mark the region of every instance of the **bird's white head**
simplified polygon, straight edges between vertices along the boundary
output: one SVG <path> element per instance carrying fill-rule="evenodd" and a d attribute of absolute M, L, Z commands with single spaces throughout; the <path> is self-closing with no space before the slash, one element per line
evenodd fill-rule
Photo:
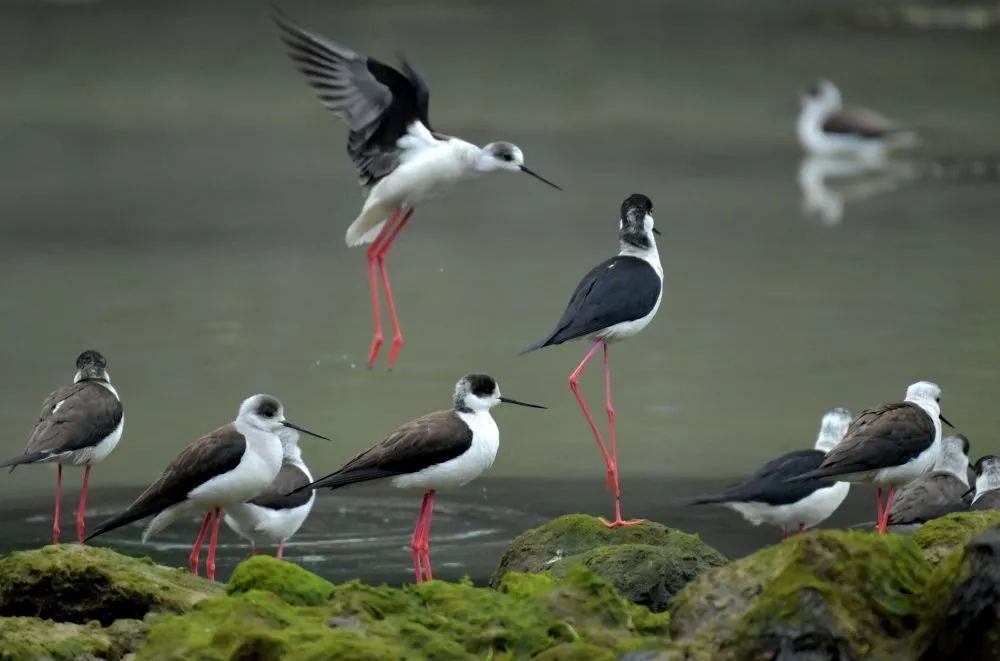
<path fill-rule="evenodd" d="M 507 142 L 493 142 L 480 149 L 474 164 L 476 170 L 480 172 L 492 172 L 502 170 L 523 172 L 556 189 L 561 190 L 557 185 L 531 170 L 524 165 L 524 156 L 522 150 L 514 144 Z"/>
<path fill-rule="evenodd" d="M 976 498 L 988 491 L 1000 488 L 1000 457 L 993 455 L 986 455 L 977 460 L 974 467 L 976 478 Z"/>
<path fill-rule="evenodd" d="M 501 402 L 514 404 L 534 408 L 547 408 L 543 406 L 525 403 L 508 397 L 501 396 L 496 380 L 485 374 L 473 373 L 465 376 L 456 383 L 454 394 L 453 403 L 456 410 L 463 413 L 474 413 L 488 410 Z"/>
<path fill-rule="evenodd" d="M 654 249 L 656 245 L 654 234 L 660 233 L 655 228 L 653 218 L 651 214 L 653 206 L 652 202 L 647 196 L 640 194 L 632 194 L 622 202 L 619 232 L 619 238 L 622 250 L 626 252 L 635 251 L 645 252 Z"/>
<path fill-rule="evenodd" d="M 800 98 L 802 109 L 807 112 L 819 114 L 825 114 L 838 110 L 842 107 L 842 98 L 839 90 L 834 83 L 825 79 L 820 79 L 808 86 L 802 93 Z"/>
<path fill-rule="evenodd" d="M 285 443 L 287 431 L 300 432 L 325 440 L 332 440 L 295 424 L 285 418 L 283 406 L 277 398 L 264 394 L 258 394 L 247 398 L 241 404 L 236 422 L 257 430 L 276 435 Z"/>
<path fill-rule="evenodd" d="M 76 360 L 76 366 L 77 370 L 74 379 L 74 384 L 84 380 L 96 380 L 110 383 L 109 375 L 106 368 L 107 364 L 106 359 L 98 352 L 94 350 L 88 350 L 81 353 Z"/>
<path fill-rule="evenodd" d="M 922 405 L 928 405 L 940 412 L 941 389 L 937 384 L 927 381 L 919 381 L 908 386 L 905 400 L 911 402 Z"/>
<path fill-rule="evenodd" d="M 824 415 L 821 421 L 821 425 L 815 445 L 815 449 L 827 453 L 831 450 L 838 444 L 845 434 L 852 420 L 852 416 L 846 409 L 837 407 L 830 410 Z"/>
<path fill-rule="evenodd" d="M 934 470 L 950 472 L 968 487 L 968 474 L 969 460 L 968 455 L 970 447 L 968 439 L 960 434 L 946 436 L 943 440 L 940 453 L 935 465 Z"/>

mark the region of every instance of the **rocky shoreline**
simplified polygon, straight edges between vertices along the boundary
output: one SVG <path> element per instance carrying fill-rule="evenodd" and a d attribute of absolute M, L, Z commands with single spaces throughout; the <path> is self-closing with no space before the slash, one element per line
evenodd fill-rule
<path fill-rule="evenodd" d="M 396 588 L 352 582 L 335 585 L 293 564 L 258 556 L 241 563 L 225 585 L 102 548 L 62 544 L 0 557 L 0 659 L 366 659 L 370 658 L 719 659 L 1000 658 L 1000 511 L 952 514 L 929 523 L 911 537 L 830 530 L 810 532 L 731 562 L 693 535 L 654 524 L 609 531 L 587 515 L 566 515 L 520 535 L 507 549 L 488 587 L 438 581 Z"/>

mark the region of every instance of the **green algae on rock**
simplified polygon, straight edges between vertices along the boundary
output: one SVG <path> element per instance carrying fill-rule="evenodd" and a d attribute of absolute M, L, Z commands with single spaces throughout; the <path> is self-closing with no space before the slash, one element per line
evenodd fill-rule
<path fill-rule="evenodd" d="M 688 582 L 709 569 L 725 564 L 725 557 L 694 535 L 649 522 L 643 525 L 609 529 L 589 515 L 574 514 L 560 517 L 521 534 L 509 546 L 491 580 L 491 585 L 497 586 L 508 572 L 536 573 L 549 572 L 557 576 L 563 575 L 573 566 L 582 565 L 611 583 L 623 597 L 658 612 L 664 610 L 670 598 Z"/>
<path fill-rule="evenodd" d="M 325 603 L 334 589 L 333 584 L 297 565 L 268 556 L 255 556 L 237 565 L 230 578 L 227 587 L 228 594 L 237 594 L 254 590 L 264 590 L 274 593 L 287 603 L 294 605 L 319 605 Z"/>
<path fill-rule="evenodd" d="M 913 533 L 913 540 L 922 548 L 927 559 L 935 564 L 950 553 L 963 547 L 971 541 L 973 537 L 989 529 L 1000 526 L 1000 511 L 993 510 L 953 513 L 933 520 L 926 523 Z"/>
<path fill-rule="evenodd" d="M 547 653 L 552 658 L 583 658 L 584 651 L 600 650 L 610 658 L 634 650 L 665 647 L 669 618 L 622 600 L 607 583 L 582 568 L 569 571 L 564 579 L 511 573 L 496 590 L 435 581 L 400 589 L 384 586 L 374 587 L 355 582 L 335 586 L 326 604 L 300 607 L 284 602 L 275 594 L 255 589 L 202 601 L 187 615 L 164 617 L 153 627 L 138 659 L 200 658 L 205 659 L 254 658 L 422 658 L 459 659 L 484 657 L 519 658 Z"/>
<path fill-rule="evenodd" d="M 78 660 L 83 659 L 120 659 L 133 648 L 128 645 L 128 641 L 119 641 L 117 631 L 123 629 L 126 623 L 142 624 L 136 621 L 122 620 L 123 625 L 115 630 L 103 628 L 96 622 L 84 624 L 54 622 L 30 617 L 0 617 L 0 661 L 18 661 L 28 659 Z"/>
<path fill-rule="evenodd" d="M 132 558 L 105 548 L 75 545 L 48 546 L 36 550 L 13 552 L 0 559 L 0 616 L 24 616 L 81 624 L 95 620 L 106 626 L 119 619 L 141 619 L 150 611 L 183 612 L 205 597 L 222 592 L 222 587 L 178 569 L 167 568 L 155 564 L 148 558 Z"/>
<path fill-rule="evenodd" d="M 694 659 L 721 659 L 771 658 L 793 652 L 817 654 L 817 658 L 914 658 L 914 635 L 921 621 L 921 596 L 932 570 L 917 545 L 908 537 L 829 530 L 791 539 L 698 577 L 679 592 L 671 604 L 671 631 L 676 642 Z"/>

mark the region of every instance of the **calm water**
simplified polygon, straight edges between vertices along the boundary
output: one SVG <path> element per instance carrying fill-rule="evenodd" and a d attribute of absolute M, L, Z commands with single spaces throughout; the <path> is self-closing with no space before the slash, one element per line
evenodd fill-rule
<path fill-rule="evenodd" d="M 626 511 L 694 530 L 729 553 L 744 553 L 774 536 L 739 524 L 730 512 L 678 508 L 677 498 L 719 485 L 780 452 L 811 444 L 820 415 L 831 406 L 861 407 L 902 396 L 907 383 L 925 377 L 943 385 L 945 414 L 971 438 L 974 455 L 1000 451 L 995 404 L 1000 326 L 1000 186 L 976 175 L 933 176 L 932 160 L 962 163 L 999 156 L 1000 43 L 992 36 L 858 32 L 823 19 L 831 3 L 705 3 L 573 3 L 450 3 L 287 3 L 298 20 L 385 60 L 401 48 L 429 79 L 435 128 L 481 143 L 504 138 L 523 146 L 529 165 L 566 188 L 561 194 L 519 175 L 495 175 L 420 208 L 389 259 L 406 340 L 397 369 L 363 369 L 371 332 L 363 253 L 343 246 L 343 232 L 362 202 L 344 151 L 345 131 L 317 102 L 283 55 L 264 3 L 22 3 L 0 4 L 0 124 L 0 357 L 7 376 L 0 399 L 1 455 L 19 453 L 44 395 L 71 377 L 76 353 L 91 346 L 105 353 L 126 406 L 126 434 L 117 451 L 94 471 L 93 520 L 124 506 L 190 439 L 233 418 L 242 397 L 263 390 L 283 398 L 290 418 L 336 438 L 334 445 L 303 440 L 307 462 L 321 475 L 415 415 L 448 405 L 454 380 L 475 369 L 496 375 L 506 395 L 549 405 L 551 410 L 498 409 L 503 445 L 490 478 L 440 499 L 432 552 L 441 575 L 486 575 L 509 537 L 526 526 L 564 511 L 607 512 L 602 463 L 565 382 L 585 347 L 569 345 L 518 358 L 517 351 L 549 331 L 581 274 L 616 250 L 617 209 L 625 195 L 641 190 L 654 200 L 667 287 L 659 316 L 640 338 L 612 349 Z M 926 146 L 907 162 L 879 172 L 842 172 L 802 160 L 792 135 L 798 88 L 817 75 L 831 76 L 846 93 L 926 130 Z M 417 493 L 325 494 L 289 554 L 333 577 L 404 578 Z M 53 475 L 47 468 L 29 468 L 0 479 L 8 514 L 0 548 L 35 546 L 47 537 Z M 177 525 L 152 552 L 180 565 L 197 525 Z M 833 524 L 868 516 L 869 492 L 859 488 Z M 108 536 L 116 546 L 139 553 L 137 528 Z M 584 376 L 585 390 L 599 410 L 599 367 Z M 66 532 L 80 475 L 67 477 Z M 227 533 L 227 562 L 244 552 Z"/>

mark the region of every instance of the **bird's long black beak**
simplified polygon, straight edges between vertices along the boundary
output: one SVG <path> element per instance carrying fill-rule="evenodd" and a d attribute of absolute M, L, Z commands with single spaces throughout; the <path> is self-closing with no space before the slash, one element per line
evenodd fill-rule
<path fill-rule="evenodd" d="M 510 398 L 501 396 L 500 401 L 505 403 L 514 404 L 527 407 L 542 409 L 548 409 L 545 406 L 532 404 L 519 401 L 515 399 Z"/>
<path fill-rule="evenodd" d="M 282 423 L 284 426 L 323 440 L 332 441 L 332 439 L 306 429 L 291 422 L 286 420 L 282 421 Z"/>
<path fill-rule="evenodd" d="M 963 500 L 976 491 L 976 487 L 974 483 L 961 497 L 962 501 Z"/>
<path fill-rule="evenodd" d="M 564 189 L 550 181 L 523 165 L 520 165 L 520 170 L 525 173 L 530 175 L 556 189 L 560 191 Z"/>
<path fill-rule="evenodd" d="M 653 226 L 652 231 L 655 235 L 661 235 L 661 233 L 656 227 L 654 227 Z"/>
<path fill-rule="evenodd" d="M 951 429 L 956 429 L 956 427 L 951 423 L 942 415 L 938 414 L 941 421 L 948 425 Z"/>

